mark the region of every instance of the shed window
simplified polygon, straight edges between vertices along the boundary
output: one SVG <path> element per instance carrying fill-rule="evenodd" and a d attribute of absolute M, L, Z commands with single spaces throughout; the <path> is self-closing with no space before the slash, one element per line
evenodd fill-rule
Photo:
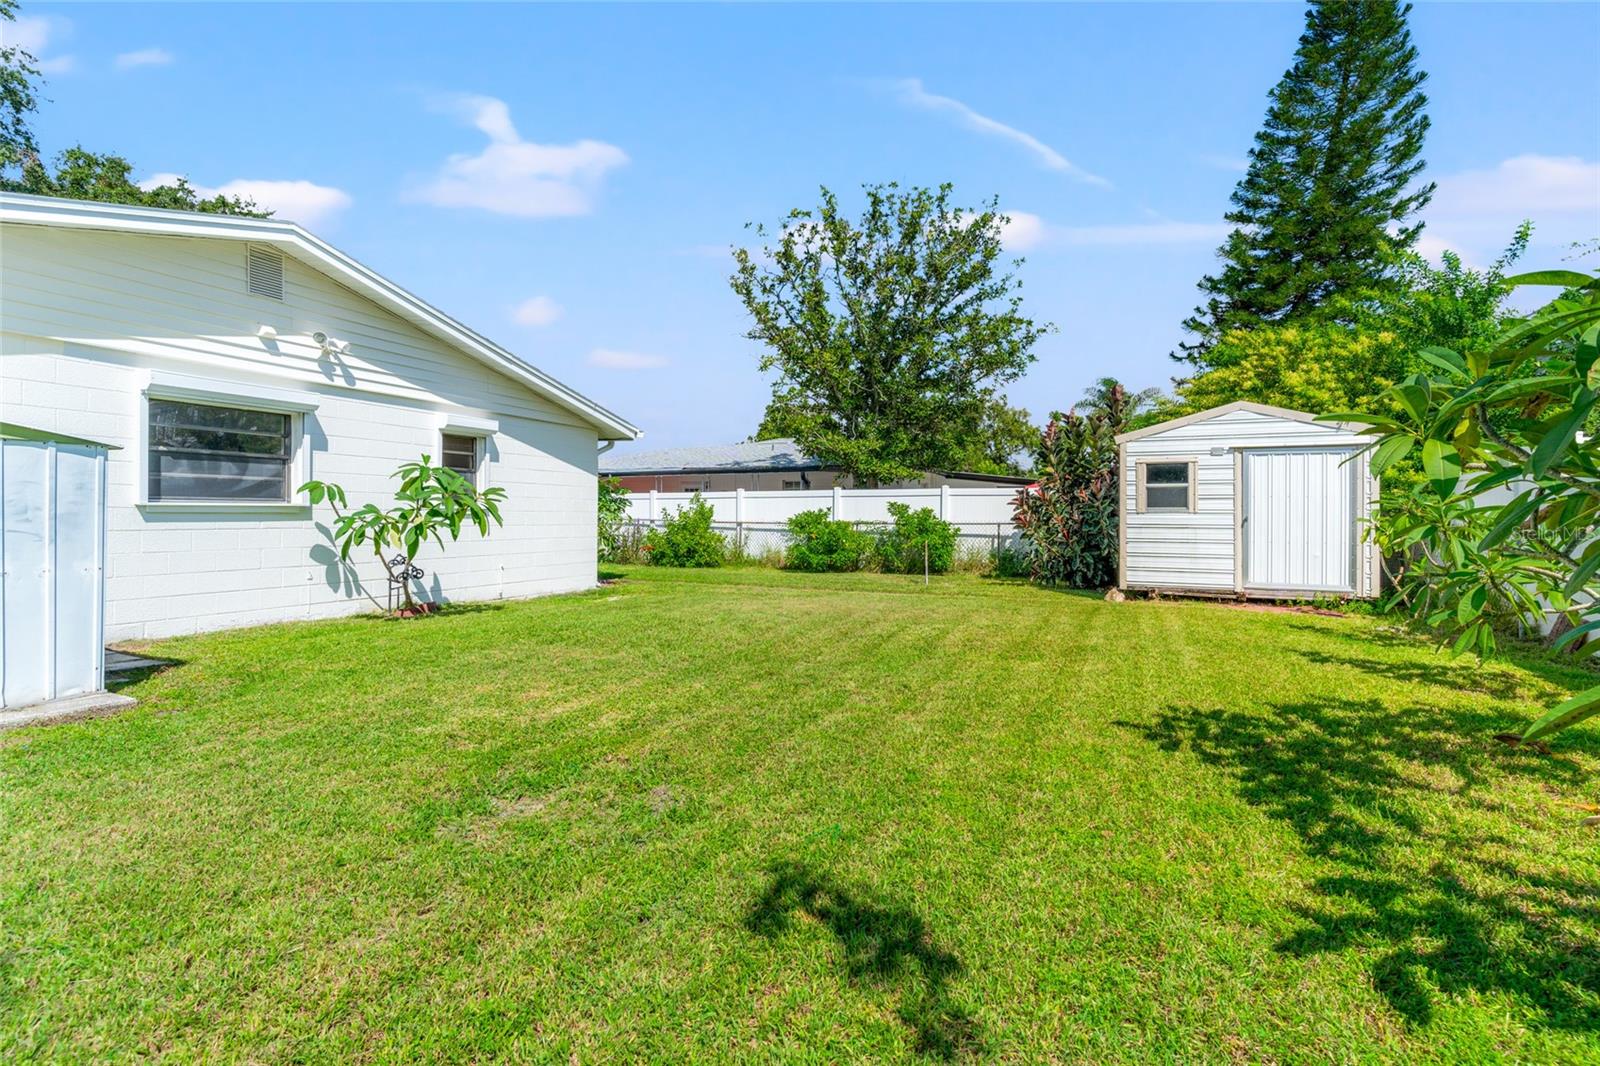
<path fill-rule="evenodd" d="M 459 473 L 471 483 L 476 484 L 479 461 L 478 438 L 464 435 L 444 433 L 441 441 L 442 465 Z"/>
<path fill-rule="evenodd" d="M 1149 512 L 1171 511 L 1176 512 L 1187 512 L 1193 510 L 1193 465 L 1186 461 L 1144 463 L 1141 467 L 1142 477 L 1142 510 Z"/>
<path fill-rule="evenodd" d="M 789 491 L 804 491 L 804 484 L 802 480 L 794 480 L 784 479 L 781 484 L 782 490 Z"/>
<path fill-rule="evenodd" d="M 152 501 L 179 500 L 289 502 L 291 450 L 291 414 L 177 401 L 150 399 L 148 498 Z"/>

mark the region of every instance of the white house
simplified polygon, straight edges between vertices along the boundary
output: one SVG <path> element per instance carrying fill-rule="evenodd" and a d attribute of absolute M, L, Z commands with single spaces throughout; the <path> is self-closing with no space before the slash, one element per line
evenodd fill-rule
<path fill-rule="evenodd" d="M 1260 598 L 1305 598 L 1320 595 L 1367 597 L 1377 596 L 1381 581 L 1377 547 L 1365 534 L 1364 521 L 1376 515 L 1379 486 L 1361 452 L 1370 442 L 1357 425 L 1319 422 L 1314 415 L 1250 402 L 1236 402 L 1119 436 L 1120 586 L 1124 588 Z"/>
<path fill-rule="evenodd" d="M 353 504 L 391 501 L 395 466 L 426 452 L 479 482 L 505 487 L 504 527 L 420 554 L 423 593 L 460 601 L 529 596 L 587 588 L 596 582 L 596 470 L 602 442 L 636 439 L 638 429 L 289 222 L 0 194 L 0 404 L 4 421 L 110 442 L 105 603 L 107 639 L 147 637 L 362 611 L 387 598 L 387 578 L 375 558 L 342 565 L 326 534 L 333 514 L 294 491 L 311 476 L 343 484 Z"/>

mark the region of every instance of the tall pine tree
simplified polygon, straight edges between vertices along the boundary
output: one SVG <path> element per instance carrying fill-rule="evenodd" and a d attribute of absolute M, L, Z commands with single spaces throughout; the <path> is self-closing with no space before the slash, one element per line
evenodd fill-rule
<path fill-rule="evenodd" d="M 1193 336 L 1178 357 L 1205 369 L 1210 349 L 1224 331 L 1300 317 L 1325 306 L 1332 297 L 1362 293 L 1391 284 L 1395 253 L 1412 247 L 1423 225 L 1410 219 L 1430 201 L 1434 185 L 1413 185 L 1425 165 L 1420 155 L 1428 125 L 1423 80 L 1406 22 L 1411 6 L 1392 0 L 1311 0 L 1293 65 L 1273 90 L 1264 126 L 1256 135 L 1247 173 L 1235 189 L 1226 219 L 1235 227 L 1219 252 L 1223 270 L 1200 281 L 1207 300 L 1183 325 Z"/>

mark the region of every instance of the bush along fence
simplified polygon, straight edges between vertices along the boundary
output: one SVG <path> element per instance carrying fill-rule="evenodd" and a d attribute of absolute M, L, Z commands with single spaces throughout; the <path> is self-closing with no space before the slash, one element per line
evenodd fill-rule
<path fill-rule="evenodd" d="M 742 490 L 696 493 L 639 493 L 628 496 L 628 516 L 619 551 L 620 558 L 639 558 L 645 541 L 654 531 L 658 544 L 670 517 L 696 510 L 696 496 L 710 511 L 708 528 L 724 539 L 727 559 L 815 569 L 835 568 L 837 559 L 867 555 L 865 543 L 897 545 L 895 529 L 906 530 L 920 521 L 917 512 L 924 510 L 954 529 L 945 567 L 1006 567 L 1005 559 L 1022 552 L 1021 540 L 1011 517 L 1016 488 L 952 488 L 947 486 L 933 489 L 852 489 L 769 491 Z M 920 539 L 914 549 L 898 553 L 895 568 L 921 573 L 924 564 Z M 841 522 L 864 538 L 856 541 L 820 524 Z M 907 513 L 897 522 L 894 512 L 903 506 Z M 900 535 L 914 539 L 926 533 L 905 532 Z M 791 520 L 801 516 L 797 528 L 791 528 Z"/>

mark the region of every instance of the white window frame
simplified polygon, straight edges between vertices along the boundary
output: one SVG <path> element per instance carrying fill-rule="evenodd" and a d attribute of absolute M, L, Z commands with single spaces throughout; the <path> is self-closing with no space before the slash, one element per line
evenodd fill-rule
<path fill-rule="evenodd" d="M 1191 514 L 1197 512 L 1197 482 L 1198 460 L 1192 457 L 1142 458 L 1136 462 L 1136 492 L 1137 514 Z M 1187 467 L 1187 503 L 1185 507 L 1149 507 L 1147 503 L 1147 467 L 1151 465 L 1182 465 Z"/>
<path fill-rule="evenodd" d="M 474 488 L 480 490 L 488 484 L 487 471 L 490 461 L 489 441 L 498 434 L 498 422 L 493 419 L 454 413 L 445 413 L 438 418 L 438 458 L 441 466 L 443 462 L 443 435 L 469 437 L 475 440 L 476 456 Z"/>
<path fill-rule="evenodd" d="M 306 423 L 318 407 L 316 399 L 307 394 L 241 382 L 226 382 L 183 375 L 154 372 L 139 395 L 137 407 L 137 469 L 136 502 L 139 509 L 154 512 L 259 512 L 302 513 L 310 511 L 310 502 L 295 491 L 312 476 L 312 455 Z M 153 500 L 149 499 L 150 445 L 150 400 L 180 401 L 290 415 L 289 499 L 282 501 L 209 500 Z"/>

